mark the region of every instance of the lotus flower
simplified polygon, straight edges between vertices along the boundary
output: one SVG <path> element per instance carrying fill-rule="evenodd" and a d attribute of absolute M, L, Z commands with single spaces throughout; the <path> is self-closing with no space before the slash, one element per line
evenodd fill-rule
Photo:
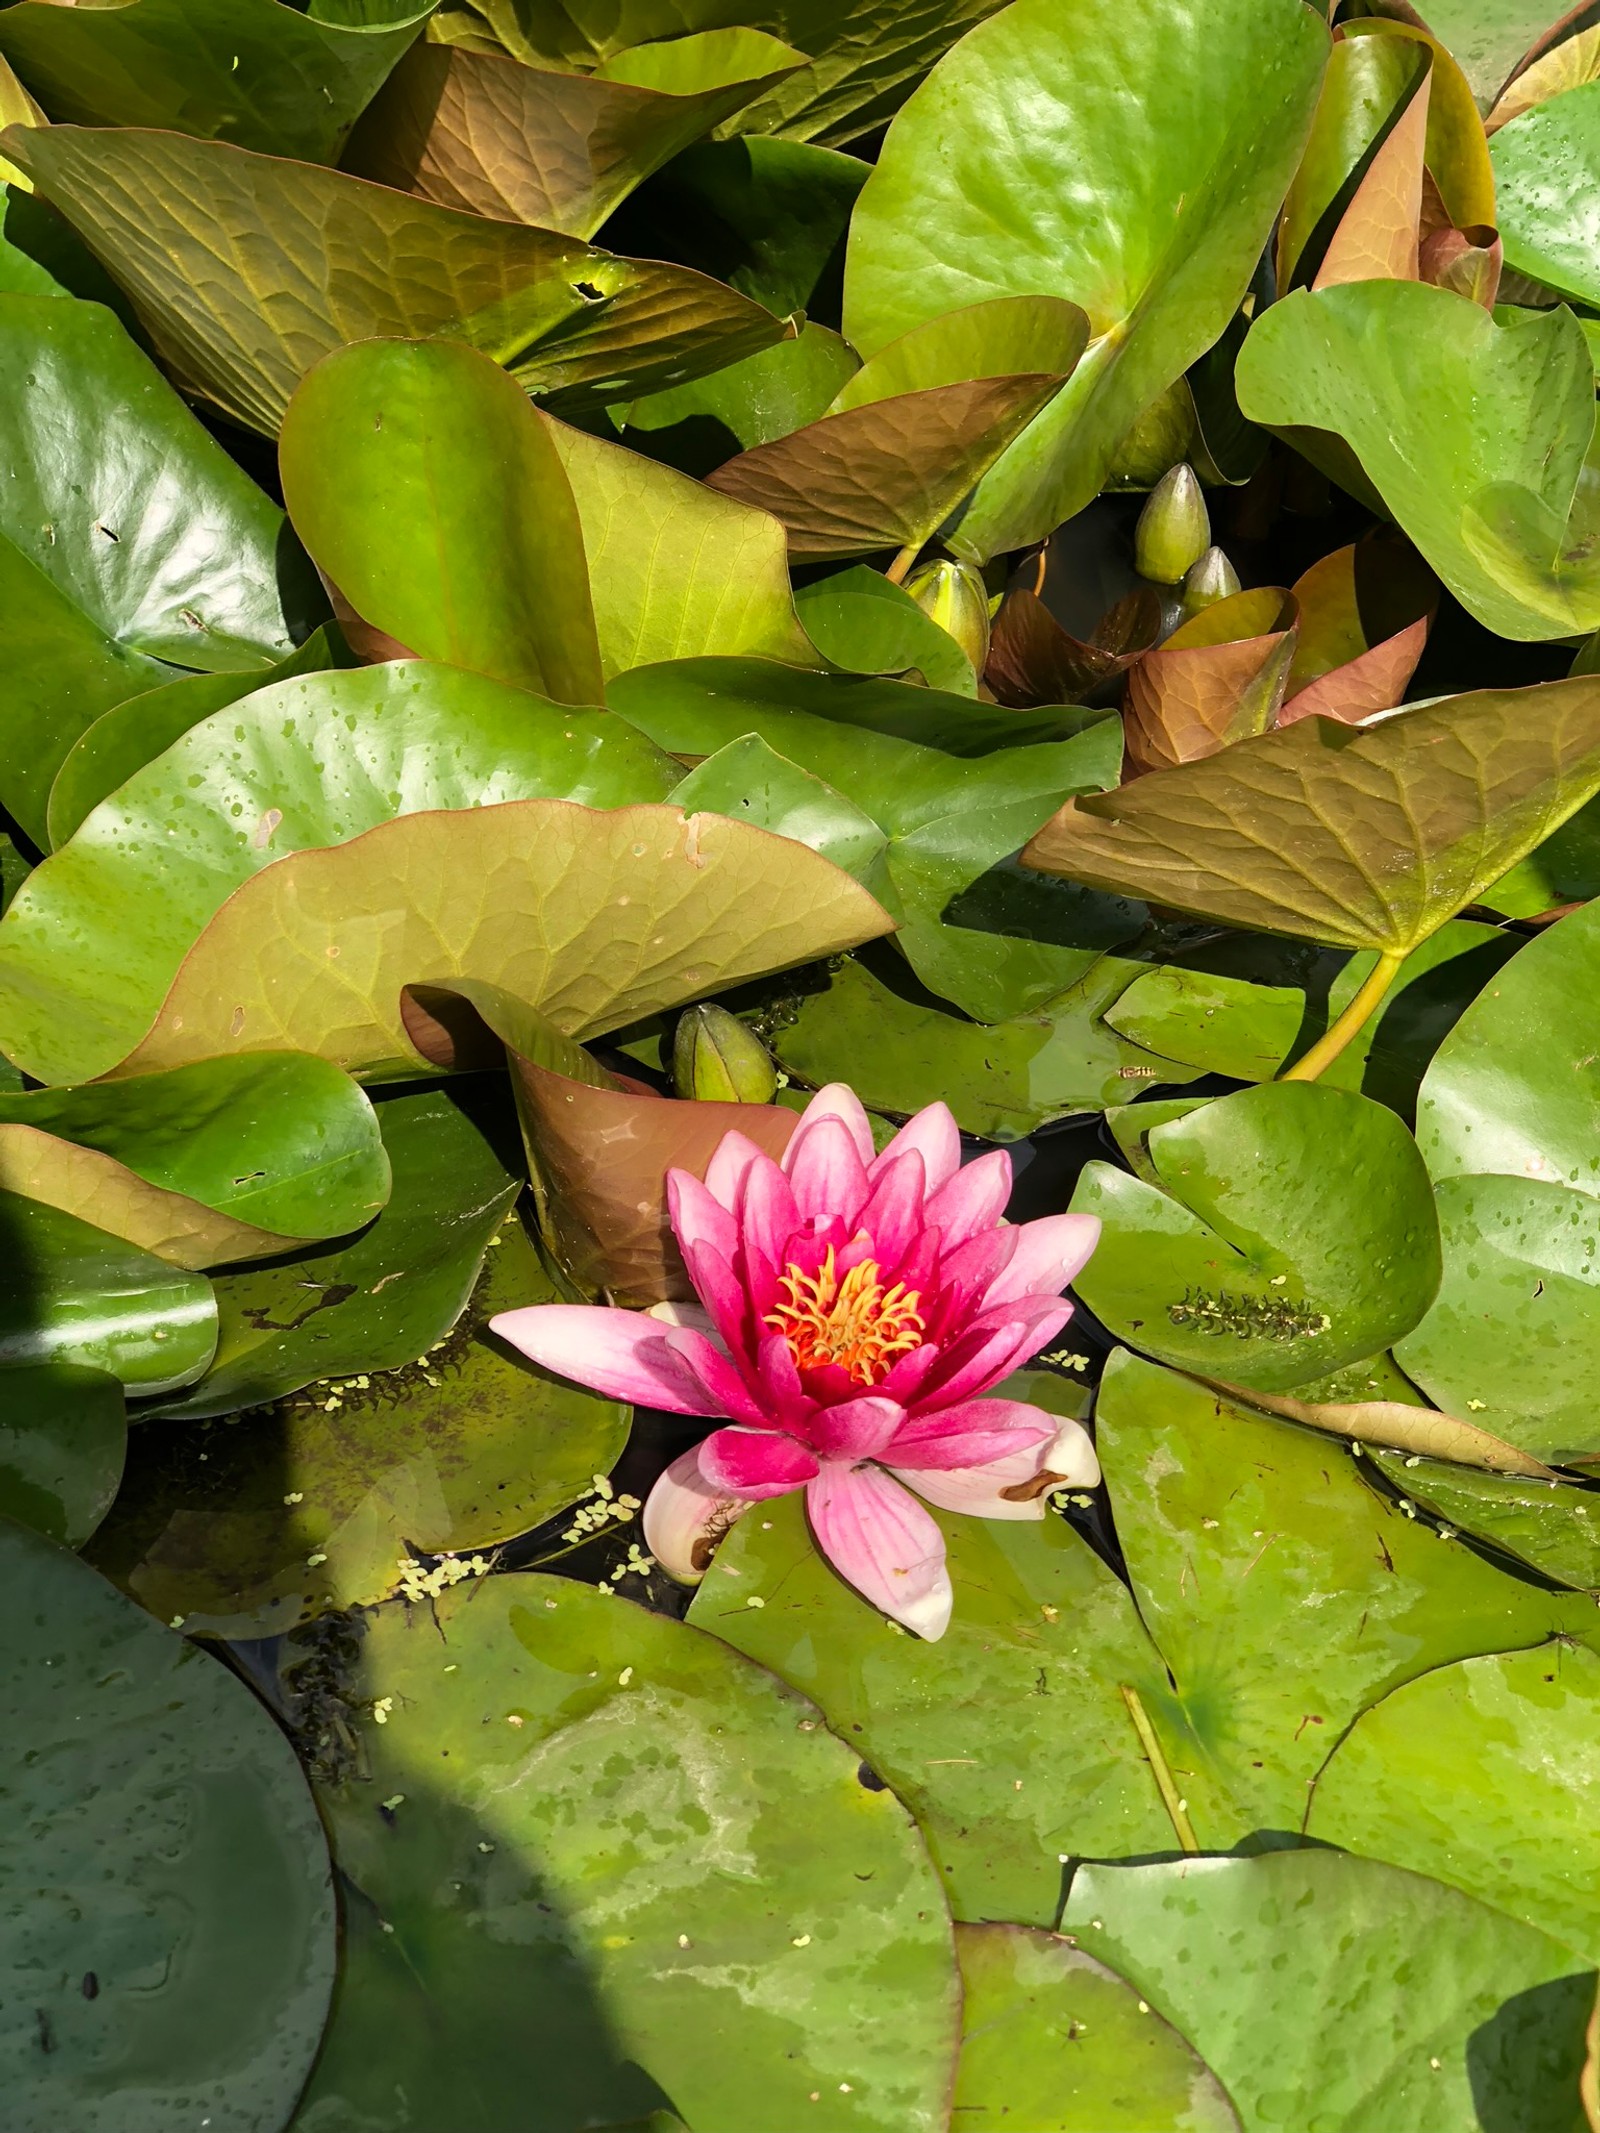
<path fill-rule="evenodd" d="M 815 1541 L 841 1575 L 888 1615 L 931 1641 L 944 1634 L 953 1604 L 941 1529 L 917 1497 L 947 1510 L 1004 1518 L 1042 1517 L 1044 1491 L 1057 1484 L 1092 1485 L 1100 1472 L 1091 1440 L 1078 1424 L 988 1391 L 1052 1340 L 1072 1314 L 1060 1292 L 1087 1261 L 1100 1232 L 1094 1217 L 1066 1214 L 1011 1227 L 1001 1219 L 1013 1183 L 1010 1156 L 997 1150 L 961 1167 L 958 1127 L 942 1102 L 925 1108 L 876 1156 L 866 1113 L 850 1089 L 834 1084 L 809 1103 L 779 1165 L 736 1131 L 722 1138 L 702 1182 L 681 1169 L 666 1174 L 669 1218 L 703 1308 L 660 1305 L 654 1313 L 585 1306 L 537 1305 L 496 1316 L 493 1328 L 538 1364 L 616 1399 L 727 1421 L 661 1475 L 645 1507 L 645 1540 L 667 1570 L 691 1579 L 703 1574 L 716 1540 L 751 1504 L 803 1488 Z"/>

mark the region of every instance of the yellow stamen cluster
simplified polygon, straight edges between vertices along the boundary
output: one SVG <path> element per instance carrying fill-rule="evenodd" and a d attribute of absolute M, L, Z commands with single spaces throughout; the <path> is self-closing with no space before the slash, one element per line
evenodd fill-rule
<path fill-rule="evenodd" d="M 785 1337 L 797 1365 L 803 1369 L 834 1363 L 865 1387 L 880 1382 L 900 1355 L 921 1346 L 925 1334 L 919 1294 L 898 1283 L 885 1292 L 877 1262 L 865 1260 L 840 1277 L 836 1273 L 834 1248 L 829 1246 L 820 1269 L 808 1275 L 791 1262 L 779 1278 L 788 1299 L 764 1318 L 764 1323 Z"/>

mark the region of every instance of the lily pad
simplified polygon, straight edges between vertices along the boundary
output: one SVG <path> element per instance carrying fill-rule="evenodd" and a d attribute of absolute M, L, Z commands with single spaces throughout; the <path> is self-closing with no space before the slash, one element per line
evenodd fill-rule
<path fill-rule="evenodd" d="M 895 1796 L 859 1782 L 859 1749 L 833 1738 L 812 1707 L 709 1636 L 565 1580 L 521 1574 L 444 1595 L 430 1617 L 386 1607 L 367 1626 L 351 1717 L 362 1773 L 319 1788 L 355 1924 L 329 2034 L 295 2125 L 305 2133 L 358 2121 L 377 2130 L 443 2125 L 459 2114 L 466 2079 L 473 2124 L 486 2133 L 561 2133 L 576 2124 L 638 2119 L 667 2101 L 704 2133 L 745 2133 L 756 2123 L 930 2133 L 943 2126 L 959 2026 L 959 1995 L 947 1915 L 922 1840 Z"/>
<path fill-rule="evenodd" d="M 1417 707 L 1366 729 L 1312 717 L 1114 792 L 1071 803 L 1028 846 L 1023 862 L 1114 893 L 1138 896 L 1213 920 L 1347 948 L 1408 955 L 1600 790 L 1600 688 L 1572 681 L 1516 690 L 1479 692 Z"/>
<path fill-rule="evenodd" d="M 679 269 L 618 258 L 550 232 L 445 209 L 350 176 L 181 135 L 130 128 L 7 128 L 2 143 L 128 293 L 174 381 L 249 429 L 275 434 L 294 388 L 319 358 L 350 342 L 382 337 L 455 337 L 504 362 L 529 390 L 618 400 L 718 368 L 782 337 L 782 322 L 726 287 Z"/>
<path fill-rule="evenodd" d="M 1486 111 L 1518 62 L 1552 21 L 1550 0 L 1427 0 L 1427 18 L 1430 28 L 1447 45 L 1468 78 L 1480 107 Z"/>
<path fill-rule="evenodd" d="M 559 1299 L 520 1224 L 513 1218 L 497 1233 L 468 1311 L 444 1341 L 399 1367 L 317 1385 L 241 1421 L 167 1425 L 135 1432 L 130 1469 L 112 1518 L 95 1539 L 94 1563 L 161 1621 L 180 1615 L 188 1634 L 247 1639 L 277 1634 L 328 1610 L 372 1605 L 394 1594 L 417 1556 L 488 1552 L 588 1494 L 595 1475 L 609 1472 L 627 1435 L 628 1410 L 531 1368 L 487 1334 L 487 1320 L 500 1311 Z"/>
<path fill-rule="evenodd" d="M 753 732 L 730 742 L 702 761 L 672 792 L 672 803 L 688 812 L 716 812 L 806 844 L 871 888 L 889 840 L 878 824 L 836 789 L 784 757 Z"/>
<path fill-rule="evenodd" d="M 1444 1541 L 1364 1484 L 1349 1452 L 1310 1432 L 1249 1413 L 1191 1382 L 1121 1354 L 1107 1368 L 1097 1406 L 1098 1440 L 1135 1596 L 1166 1669 L 1134 1676 L 1203 1847 L 1222 1849 L 1258 1832 L 1298 1833 L 1320 1768 L 1354 1717 L 1401 1683 L 1465 1656 L 1541 1643 L 1557 1631 L 1580 1633 L 1592 1621 L 1593 1603 L 1508 1576 L 1459 1544 Z"/>
<path fill-rule="evenodd" d="M 858 674 L 879 675 L 918 673 L 933 690 L 976 696 L 977 678 L 964 651 L 903 589 L 869 566 L 858 565 L 814 581 L 797 591 L 795 601 L 802 625 L 818 650 L 832 666 Z"/>
<path fill-rule="evenodd" d="M 0 1589 L 9 1626 L 0 1678 L 11 1750 L 1 1791 L 8 1819 L 29 1829 L 28 1857 L 8 1873 L 1 1961 L 8 1979 L 3 2049 L 9 2109 L 29 2124 L 69 2124 L 83 2133 L 161 2133 L 209 2114 L 222 2133 L 270 2133 L 284 2125 L 309 2070 L 328 2008 L 335 1963 L 335 1913 L 326 1846 L 305 1778 L 275 1722 L 231 1670 L 169 1633 L 75 1557 L 24 1528 L 0 1521 Z"/>
<path fill-rule="evenodd" d="M 1600 1960 L 1600 1933 L 1590 1892 L 1600 1865 L 1595 1809 L 1600 1792 L 1596 1718 L 1600 1711 L 1600 1657 L 1584 1645 L 1563 1640 L 1533 1650 L 1480 1656 L 1409 1682 L 1364 1714 L 1336 1750 L 1317 1782 L 1309 1828 L 1316 1837 L 1453 1885 L 1576 1949 L 1590 1962 Z M 1471 1785 L 1458 1782 L 1465 1769 L 1473 1773 Z"/>
<path fill-rule="evenodd" d="M 1239 2122 L 1223 2090 L 1184 2039 L 1123 1981 L 1072 1944 L 1055 1935 L 1008 1925 L 964 1925 L 956 1928 L 964 1991 L 964 2033 L 952 2122 L 975 2133 L 1004 2133 L 1024 2124 L 1040 2133 L 1140 2133 L 1159 2122 L 1176 2133 L 1239 2133 Z"/>
<path fill-rule="evenodd" d="M 1017 378 L 1030 374 L 1068 378 L 1082 357 L 1090 335 L 1090 322 L 1080 306 L 1049 295 L 998 297 L 934 317 L 881 347 L 841 388 L 832 405 L 837 412 L 971 380 Z"/>
<path fill-rule="evenodd" d="M 608 410 L 618 429 L 639 433 L 630 442 L 654 457 L 700 479 L 744 449 L 787 435 L 823 416 L 839 386 L 858 368 L 858 359 L 836 332 L 808 319 L 797 334 L 707 377 Z"/>
<path fill-rule="evenodd" d="M 1373 1450 L 1369 1454 L 1397 1489 L 1444 1525 L 1475 1535 L 1549 1579 L 1600 1597 L 1600 1502 L 1591 1491 L 1560 1481 L 1483 1474 L 1444 1461 Z"/>
<path fill-rule="evenodd" d="M 89 1539 L 114 1502 L 122 1476 L 127 1442 L 123 1387 L 109 1372 L 72 1364 L 48 1364 L 0 1369 L 0 1518 L 29 1526 L 52 1541 L 77 1549 Z"/>
<path fill-rule="evenodd" d="M 1536 106 L 1496 130 L 1491 145 L 1499 208 L 1499 222 L 1507 266 L 1589 306 L 1600 300 L 1600 278 L 1592 252 L 1600 232 L 1591 202 L 1594 187 L 1600 176 L 1600 82 L 1587 82 Z"/>
<path fill-rule="evenodd" d="M 564 703 L 601 703 L 603 682 L 578 512 L 548 428 L 521 389 L 496 363 L 457 343 L 368 340 L 326 356 L 301 382 L 284 418 L 278 464 L 288 511 L 315 561 L 362 620 L 421 657 L 475 670 Z"/>
<path fill-rule="evenodd" d="M 1428 1176 L 1409 1132 L 1389 1110 L 1348 1092 L 1300 1082 L 1272 1084 L 1230 1095 L 1148 1131 L 1143 1143 L 1157 1186 L 1098 1162 L 1084 1167 L 1072 1209 L 1101 1217 L 1102 1241 L 1076 1284 L 1085 1302 L 1119 1338 L 1181 1368 L 1270 1391 L 1285 1390 L 1389 1347 L 1423 1318 L 1439 1289 L 1439 1245 Z"/>
<path fill-rule="evenodd" d="M 1303 574 L 1292 589 L 1299 613 L 1299 627 L 1280 725 L 1314 713 L 1354 723 L 1399 705 L 1426 644 L 1440 592 L 1436 581 L 1407 541 L 1379 534 L 1326 555 Z"/>
<path fill-rule="evenodd" d="M 283 515 L 206 433 L 109 311 L 53 297 L 8 294 L 0 299 L 0 436 L 8 471 L 0 511 L 0 569 L 9 629 L 8 715 L 0 765 L 0 799 L 35 842 L 45 843 L 49 784 L 78 734 L 111 705 L 171 678 L 171 665 L 235 672 L 261 671 L 289 653 L 317 599 L 309 570 L 286 541 Z"/>
<path fill-rule="evenodd" d="M 761 1503 L 734 1526 L 695 1597 L 689 1616 L 808 1695 L 914 1812 L 938 1863 L 952 1910 L 959 1919 L 1052 1924 L 1060 1906 L 1063 1859 L 1168 1851 L 1175 1839 L 1117 1684 L 1141 1680 L 1161 1667 L 1124 1587 L 1082 1539 L 1051 1513 L 1038 1523 L 938 1514 L 956 1596 L 951 1627 L 936 1646 L 899 1633 L 844 1585 L 813 1547 L 796 1497 Z M 1031 1371 L 1004 1388 L 1014 1398 L 1071 1397 L 1066 1381 Z"/>
<path fill-rule="evenodd" d="M 1361 2133 L 1382 2126 L 1432 2133 L 1512 2124 L 1531 2133 L 1583 2133 L 1577 2084 L 1595 1981 L 1579 1956 L 1548 1936 L 1437 1882 L 1362 1858 L 1306 1849 L 1259 1858 L 1190 1860 L 1180 1865 L 1086 1867 L 1076 1879 L 1062 1924 L 1085 1951 L 1113 1966 L 1190 2039 L 1234 2099 L 1244 2124 L 1261 2132 L 1299 2126 L 1311 2111 L 1328 2133 Z"/>
<path fill-rule="evenodd" d="M 955 534 L 958 545 L 978 559 L 1043 538 L 1095 496 L 1132 424 L 1222 333 L 1243 297 L 1305 140 L 1327 51 L 1326 29 L 1296 0 L 1229 0 L 1198 13 L 1179 0 L 1129 10 L 1113 0 L 1091 0 L 1065 19 L 1052 0 L 1015 0 L 944 59 L 895 120 L 854 216 L 846 276 L 844 332 L 865 356 L 938 315 L 999 296 L 1046 295 L 1074 300 L 1088 314 L 1095 337 L 1071 381 L 987 475 Z"/>
<path fill-rule="evenodd" d="M 1139 774 L 1202 758 L 1238 741 L 1266 732 L 1275 722 L 1284 697 L 1297 640 L 1295 602 L 1271 587 L 1236 594 L 1200 611 L 1142 657 L 1129 672 L 1124 720 L 1131 771 Z"/>

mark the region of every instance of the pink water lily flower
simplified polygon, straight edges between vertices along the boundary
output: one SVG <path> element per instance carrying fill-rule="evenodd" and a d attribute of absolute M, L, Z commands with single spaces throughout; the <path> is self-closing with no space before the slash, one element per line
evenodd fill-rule
<path fill-rule="evenodd" d="M 1060 1482 L 1091 1487 L 1100 1475 L 1092 1442 L 1081 1426 L 1023 1402 L 985 1395 L 1052 1340 L 1072 1314 L 1061 1291 L 1086 1262 L 1100 1234 L 1094 1217 L 1066 1214 L 1011 1227 L 1002 1221 L 1013 1178 L 1009 1155 L 992 1151 L 962 1168 L 957 1123 L 942 1102 L 923 1109 L 875 1156 L 867 1115 L 851 1089 L 834 1084 L 810 1102 L 779 1165 L 736 1131 L 723 1137 L 702 1182 L 676 1168 L 667 1175 L 669 1217 L 701 1306 L 658 1306 L 656 1312 L 545 1304 L 498 1315 L 493 1328 L 539 1364 L 616 1399 L 727 1422 L 663 1473 L 645 1506 L 645 1540 L 665 1568 L 682 1578 L 703 1575 L 716 1539 L 753 1503 L 803 1488 L 815 1542 L 841 1575 L 888 1615 L 930 1640 L 944 1634 L 953 1601 L 941 1529 L 917 1497 L 947 1510 L 1004 1518 L 1042 1517 L 1044 1490 Z"/>

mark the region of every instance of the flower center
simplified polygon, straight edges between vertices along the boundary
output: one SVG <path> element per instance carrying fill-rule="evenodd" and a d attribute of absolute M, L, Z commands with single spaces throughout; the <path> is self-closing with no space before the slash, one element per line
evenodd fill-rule
<path fill-rule="evenodd" d="M 791 1262 L 779 1278 L 787 1299 L 762 1321 L 784 1336 L 800 1369 L 832 1364 L 842 1367 L 857 1383 L 870 1386 L 882 1380 L 898 1356 L 922 1345 L 924 1331 L 919 1292 L 906 1290 L 901 1283 L 885 1291 L 877 1262 L 863 1261 L 840 1278 L 836 1273 L 834 1249 L 830 1245 L 820 1269 L 809 1275 Z"/>

